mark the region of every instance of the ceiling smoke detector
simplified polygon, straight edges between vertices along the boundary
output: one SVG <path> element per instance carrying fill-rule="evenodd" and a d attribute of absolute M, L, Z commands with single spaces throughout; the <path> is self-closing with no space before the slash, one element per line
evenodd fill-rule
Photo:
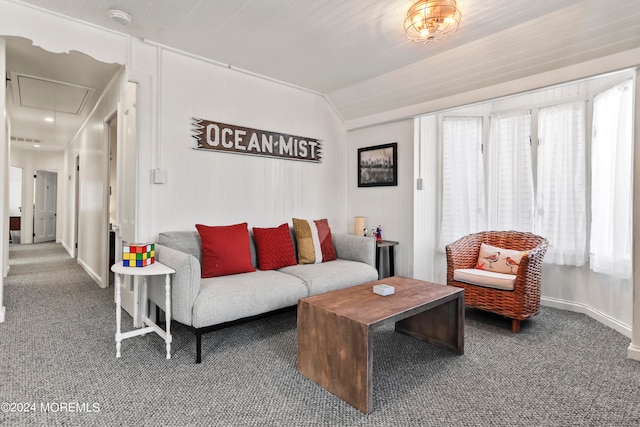
<path fill-rule="evenodd" d="M 109 18 L 113 21 L 118 23 L 122 25 L 127 25 L 131 23 L 132 19 L 131 15 L 121 10 L 116 9 L 113 9 L 109 10 Z"/>

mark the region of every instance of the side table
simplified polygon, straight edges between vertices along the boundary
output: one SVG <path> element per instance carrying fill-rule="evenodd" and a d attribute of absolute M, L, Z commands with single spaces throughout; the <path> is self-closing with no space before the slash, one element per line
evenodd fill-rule
<path fill-rule="evenodd" d="M 166 360 L 171 358 L 170 350 L 172 339 L 170 332 L 171 297 L 170 282 L 170 275 L 176 272 L 175 270 L 157 261 L 148 266 L 142 267 L 124 267 L 122 261 L 112 265 L 111 269 L 115 274 L 116 325 L 115 342 L 116 340 L 116 358 L 121 357 L 121 342 L 122 340 L 151 332 L 157 333 L 166 342 Z M 148 326 L 122 333 L 121 330 L 121 293 L 122 275 L 139 276 L 144 276 L 142 291 L 143 295 L 142 313 L 142 322 Z M 147 317 L 147 276 L 153 276 L 155 275 L 165 275 L 166 330 L 162 330 L 159 326 Z"/>
<path fill-rule="evenodd" d="M 377 242 L 376 243 L 376 268 L 379 272 L 379 279 L 383 278 L 381 273 L 382 269 L 380 267 L 380 253 L 382 249 L 387 249 L 388 253 L 389 265 L 389 270 L 390 276 L 395 276 L 394 247 L 400 243 L 396 241 L 382 240 Z"/>

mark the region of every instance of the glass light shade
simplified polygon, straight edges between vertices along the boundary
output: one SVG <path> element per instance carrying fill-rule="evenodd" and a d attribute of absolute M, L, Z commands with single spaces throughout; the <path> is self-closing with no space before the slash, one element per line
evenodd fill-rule
<path fill-rule="evenodd" d="M 407 16 L 405 20 L 405 33 L 407 38 L 412 41 L 421 43 L 436 42 L 447 37 L 456 31 L 460 22 L 462 15 L 458 8 L 455 0 L 418 0 L 407 12 Z"/>

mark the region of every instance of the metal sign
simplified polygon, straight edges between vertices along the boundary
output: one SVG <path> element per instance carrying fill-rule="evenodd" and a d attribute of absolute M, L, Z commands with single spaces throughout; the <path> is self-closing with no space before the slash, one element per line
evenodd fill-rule
<path fill-rule="evenodd" d="M 193 117 L 193 136 L 197 142 L 197 146 L 193 149 L 220 151 L 241 154 L 256 155 L 295 160 L 321 162 L 321 144 L 319 140 L 310 138 L 244 127 L 200 119 Z"/>

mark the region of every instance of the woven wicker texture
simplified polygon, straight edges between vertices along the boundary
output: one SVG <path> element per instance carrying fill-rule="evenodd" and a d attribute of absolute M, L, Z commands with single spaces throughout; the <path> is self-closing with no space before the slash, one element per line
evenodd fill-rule
<path fill-rule="evenodd" d="M 541 281 L 542 262 L 548 246 L 548 241 L 543 237 L 531 233 L 514 231 L 487 231 L 467 235 L 446 246 L 447 270 L 447 285 L 465 288 L 465 305 L 503 315 L 513 320 L 512 328 L 515 333 L 519 330 L 519 321 L 526 319 L 539 313 L 540 309 Z M 453 280 L 454 270 L 475 268 L 478 258 L 481 243 L 512 250 L 529 251 L 521 260 L 515 280 L 514 290 L 510 291 L 478 286 Z"/>

